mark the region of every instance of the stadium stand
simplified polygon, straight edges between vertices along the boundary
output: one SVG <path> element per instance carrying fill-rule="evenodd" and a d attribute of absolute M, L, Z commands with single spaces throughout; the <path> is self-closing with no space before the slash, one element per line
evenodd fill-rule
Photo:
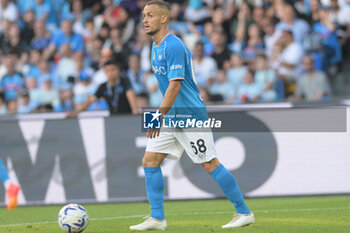
<path fill-rule="evenodd" d="M 194 71 L 204 99 L 210 104 L 224 103 L 229 105 L 251 102 L 267 102 L 289 100 L 309 100 L 309 96 L 300 91 L 300 84 L 307 71 L 303 68 L 302 59 L 305 55 L 312 57 L 315 72 L 323 75 L 330 84 L 332 91 L 324 91 L 317 101 L 326 101 L 347 93 L 349 84 L 345 77 L 348 70 L 344 64 L 349 60 L 350 44 L 350 7 L 349 0 L 278 0 L 274 1 L 268 0 L 170 0 L 171 8 L 170 28 L 171 32 L 182 38 L 191 50 L 194 58 Z M 151 72 L 150 57 L 151 41 L 142 28 L 141 12 L 147 0 L 109 0 L 93 1 L 71 0 L 1 0 L 0 8 L 0 115 L 32 112 L 69 111 L 80 105 L 106 78 L 103 73 L 103 63 L 112 57 L 118 61 L 135 89 L 140 106 L 158 106 L 160 95 Z M 89 110 L 106 109 L 103 102 Z"/>

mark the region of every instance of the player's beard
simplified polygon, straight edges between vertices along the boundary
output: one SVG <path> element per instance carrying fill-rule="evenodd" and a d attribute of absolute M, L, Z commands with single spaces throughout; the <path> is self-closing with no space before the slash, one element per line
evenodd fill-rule
<path fill-rule="evenodd" d="M 147 32 L 146 33 L 151 36 L 155 35 L 156 34 L 161 30 L 159 29 L 154 29 L 154 30 Z"/>

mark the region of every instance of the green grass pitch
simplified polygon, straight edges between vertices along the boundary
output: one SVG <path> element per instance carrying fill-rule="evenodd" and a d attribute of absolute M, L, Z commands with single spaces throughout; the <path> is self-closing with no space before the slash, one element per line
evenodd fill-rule
<path fill-rule="evenodd" d="M 266 198 L 255 198 L 247 199 L 247 203 L 254 213 L 256 217 L 256 223 L 255 225 L 237 229 L 221 229 L 221 225 L 225 224 L 232 219 L 233 209 L 228 201 L 223 199 L 217 200 L 171 201 L 166 202 L 165 207 L 166 215 L 168 226 L 167 232 L 189 233 L 194 232 L 237 232 L 266 233 L 346 233 L 350 232 L 350 195 L 344 196 L 333 196 Z M 130 232 L 129 226 L 139 223 L 144 220 L 141 218 L 149 213 L 149 207 L 147 203 L 123 203 L 119 204 L 89 204 L 83 205 L 88 211 L 90 219 L 90 224 L 84 233 L 109 233 Z M 13 211 L 8 211 L 4 208 L 0 208 L 0 233 L 28 233 L 32 232 L 39 233 L 57 233 L 61 232 L 57 223 L 57 216 L 58 212 L 62 206 L 37 206 L 33 207 L 20 207 Z"/>

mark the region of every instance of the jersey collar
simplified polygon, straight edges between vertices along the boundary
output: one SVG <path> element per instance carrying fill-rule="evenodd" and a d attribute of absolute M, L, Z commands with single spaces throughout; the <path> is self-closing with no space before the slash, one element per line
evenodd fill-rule
<path fill-rule="evenodd" d="M 155 45 L 155 48 L 159 47 L 165 39 L 165 38 L 172 33 L 168 32 L 162 39 L 158 45 Z"/>

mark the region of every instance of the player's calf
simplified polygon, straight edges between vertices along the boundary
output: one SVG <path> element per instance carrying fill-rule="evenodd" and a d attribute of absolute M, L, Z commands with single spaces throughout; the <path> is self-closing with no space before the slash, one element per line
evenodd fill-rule
<path fill-rule="evenodd" d="M 220 164 L 219 160 L 216 158 L 213 159 L 208 162 L 205 162 L 201 164 L 204 169 L 209 173 L 210 173 L 216 169 Z"/>

